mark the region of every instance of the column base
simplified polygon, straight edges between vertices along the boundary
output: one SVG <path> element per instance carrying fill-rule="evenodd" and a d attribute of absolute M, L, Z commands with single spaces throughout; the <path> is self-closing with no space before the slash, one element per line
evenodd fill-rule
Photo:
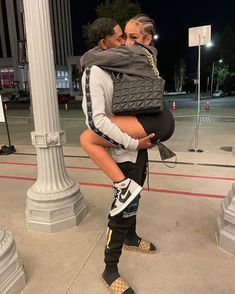
<path fill-rule="evenodd" d="M 77 193 L 69 197 L 58 199 L 41 201 L 29 198 L 27 198 L 26 215 L 26 223 L 29 230 L 36 231 L 51 233 L 66 229 L 72 227 L 77 226 L 83 219 L 87 213 L 87 207 L 83 197 L 79 189 Z"/>
<path fill-rule="evenodd" d="M 19 293 L 22 291 L 26 284 L 25 280 L 25 276 L 22 263 L 16 249 L 15 242 L 10 232 L 4 229 L 0 230 L 0 293 L 14 294 Z"/>
<path fill-rule="evenodd" d="M 218 217 L 217 220 L 217 225 L 218 225 L 217 229 L 218 245 L 223 249 L 234 255 L 235 255 L 235 235 L 224 229 L 226 228 L 226 224 L 224 220 L 222 218 Z M 228 225 L 229 227 L 229 222 Z"/>

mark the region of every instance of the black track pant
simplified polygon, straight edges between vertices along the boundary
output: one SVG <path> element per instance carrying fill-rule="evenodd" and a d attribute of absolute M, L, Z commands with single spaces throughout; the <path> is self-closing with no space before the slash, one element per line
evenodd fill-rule
<path fill-rule="evenodd" d="M 117 265 L 121 254 L 123 244 L 126 238 L 131 239 L 136 236 L 136 215 L 139 204 L 140 194 L 129 204 L 123 212 L 113 217 L 109 216 L 108 226 L 107 233 L 107 241 L 105 249 L 105 256 L 106 270 L 113 271 L 117 269 Z M 118 165 L 126 177 L 130 178 L 137 182 L 137 183 L 143 187 L 146 176 L 146 170 L 148 159 L 147 154 L 147 150 L 139 150 L 136 163 L 129 162 L 119 163 Z"/>

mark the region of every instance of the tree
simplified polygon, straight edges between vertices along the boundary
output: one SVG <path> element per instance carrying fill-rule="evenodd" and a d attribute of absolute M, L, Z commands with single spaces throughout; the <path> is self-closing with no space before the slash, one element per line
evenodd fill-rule
<path fill-rule="evenodd" d="M 97 6 L 95 10 L 98 18 L 102 17 L 106 17 L 115 19 L 120 25 L 123 29 L 127 20 L 140 13 L 141 13 L 141 4 L 137 2 L 133 2 L 130 0 L 105 0 L 105 2 Z M 89 44 L 88 35 L 89 29 L 91 24 L 89 23 L 85 25 L 83 25 L 83 37 L 86 45 L 89 49 L 91 46 L 90 42 Z"/>
<path fill-rule="evenodd" d="M 228 65 L 222 65 L 218 67 L 217 66 L 215 70 L 216 84 L 216 91 L 220 90 L 219 89 L 219 86 L 222 86 L 228 78 L 230 74 Z"/>
<path fill-rule="evenodd" d="M 105 0 L 105 2 L 98 5 L 96 9 L 97 15 L 99 17 L 107 17 L 115 19 L 120 25 L 123 29 L 124 28 L 126 21 L 136 15 L 140 13 L 141 13 L 141 4 L 137 2 L 133 2 L 129 0 Z"/>
<path fill-rule="evenodd" d="M 235 72 L 235 34 L 231 28 L 227 26 L 224 30 L 220 36 L 219 46 L 220 54 L 221 57 L 224 61 L 229 67 L 229 69 L 233 72 Z"/>
<path fill-rule="evenodd" d="M 77 64 L 72 64 L 71 67 L 71 75 L 72 85 L 73 91 L 78 91 L 80 95 L 83 92 L 81 92 L 82 90 L 81 83 L 82 73 L 80 69 L 78 68 Z"/>
<path fill-rule="evenodd" d="M 230 92 L 235 89 L 235 84 L 234 80 L 235 72 L 235 34 L 231 28 L 227 26 L 224 28 L 223 32 L 217 33 L 213 36 L 213 41 L 215 45 L 210 50 L 206 49 L 202 49 L 201 62 L 202 62 L 201 67 L 201 80 L 205 82 L 202 84 L 202 88 L 206 86 L 206 78 L 211 77 L 212 71 L 212 64 L 217 61 L 221 59 L 223 60 L 223 64 L 227 65 L 227 67 L 215 67 L 215 72 L 216 90 L 219 86 L 223 86 L 223 91 Z M 219 80 L 217 84 L 217 75 Z M 229 72 L 226 74 L 227 70 Z M 219 72 L 219 74 L 216 73 Z"/>
<path fill-rule="evenodd" d="M 86 47 L 89 49 L 92 48 L 92 45 L 89 40 L 88 35 L 89 29 L 91 24 L 89 21 L 87 24 L 82 26 L 82 35 L 84 39 Z"/>
<path fill-rule="evenodd" d="M 175 86 L 175 91 L 178 92 L 182 91 L 185 79 L 186 67 L 186 63 L 184 59 L 181 59 L 176 63 L 175 68 L 174 78 Z"/>

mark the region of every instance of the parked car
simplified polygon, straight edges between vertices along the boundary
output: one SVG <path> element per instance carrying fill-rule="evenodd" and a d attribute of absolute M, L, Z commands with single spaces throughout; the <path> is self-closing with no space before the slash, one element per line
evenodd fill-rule
<path fill-rule="evenodd" d="M 2 96 L 2 101 L 3 103 L 7 103 L 11 102 L 11 99 L 10 98 L 6 96 Z"/>
<path fill-rule="evenodd" d="M 70 97 L 70 94 L 58 94 L 58 102 L 61 103 L 68 103 L 70 99 L 71 95 Z"/>
<path fill-rule="evenodd" d="M 16 96 L 15 98 L 15 102 L 20 103 L 29 103 L 30 101 L 30 97 L 28 96 Z"/>
<path fill-rule="evenodd" d="M 215 91 L 212 95 L 212 97 L 222 97 L 226 96 L 226 93 L 221 90 L 219 90 Z"/>
<path fill-rule="evenodd" d="M 59 93 L 61 94 L 57 94 L 58 98 L 58 102 L 59 104 L 63 104 L 74 101 L 75 99 L 75 97 L 70 95 L 71 94 L 65 94 Z"/>
<path fill-rule="evenodd" d="M 14 97 L 14 102 L 23 103 L 29 103 L 30 101 L 30 95 L 29 91 L 23 90 L 19 90 L 18 93 L 19 94 Z"/>

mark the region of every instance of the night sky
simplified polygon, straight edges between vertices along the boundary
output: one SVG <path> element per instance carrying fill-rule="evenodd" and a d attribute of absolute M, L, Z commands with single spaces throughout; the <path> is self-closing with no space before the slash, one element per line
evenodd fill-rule
<path fill-rule="evenodd" d="M 158 66 L 163 69 L 164 68 L 171 67 L 175 55 L 184 57 L 194 51 L 194 48 L 188 48 L 188 29 L 191 27 L 207 25 L 211 25 L 212 42 L 214 35 L 219 32 L 222 32 L 226 26 L 230 26 L 235 33 L 235 0 L 225 1 L 218 1 L 219 5 L 214 1 L 208 0 L 184 1 L 180 0 L 176 1 L 156 1 L 154 6 L 153 4 L 153 0 L 143 0 L 137 2 L 141 3 L 142 12 L 147 14 L 154 19 L 159 37 L 156 43 L 156 46 L 158 50 Z M 72 21 L 72 25 L 75 55 L 82 55 L 86 50 L 82 36 L 82 25 L 86 24 L 95 20 L 96 16 L 95 7 L 105 1 L 97 0 L 87 0 L 83 1 L 79 0 L 71 0 Z"/>

